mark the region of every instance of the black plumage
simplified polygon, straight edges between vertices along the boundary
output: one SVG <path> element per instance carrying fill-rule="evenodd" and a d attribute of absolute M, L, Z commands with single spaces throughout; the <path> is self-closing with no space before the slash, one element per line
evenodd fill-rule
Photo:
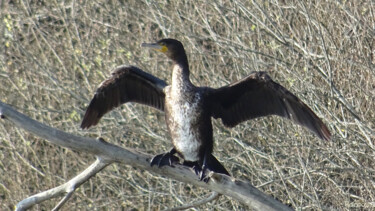
<path fill-rule="evenodd" d="M 86 111 L 85 115 L 81 124 L 81 128 L 85 129 L 97 124 L 102 116 L 116 107 L 128 102 L 135 102 L 154 107 L 164 112 L 165 95 L 163 89 L 167 86 L 166 82 L 134 66 L 119 66 L 112 72 L 112 76 L 108 79 L 102 82 L 97 90 Z"/>

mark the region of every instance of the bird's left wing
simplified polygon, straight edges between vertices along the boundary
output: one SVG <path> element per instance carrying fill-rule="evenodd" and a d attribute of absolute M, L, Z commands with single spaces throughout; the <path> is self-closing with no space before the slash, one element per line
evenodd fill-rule
<path fill-rule="evenodd" d="M 167 86 L 166 82 L 134 66 L 120 66 L 113 71 L 111 77 L 102 82 L 96 92 L 87 109 L 81 124 L 81 128 L 88 128 L 97 124 L 102 116 L 116 107 L 127 102 L 135 102 L 154 107 L 160 110 L 164 111 L 164 105 L 165 97 L 164 88 Z"/>
<path fill-rule="evenodd" d="M 243 121 L 259 117 L 270 115 L 276 115 L 290 119 L 296 123 L 306 127 L 316 134 L 322 139 L 328 140 L 330 137 L 330 133 L 327 127 L 311 109 L 299 99 L 285 88 L 274 82 L 265 72 L 254 72 L 247 77 L 235 83 L 216 89 L 207 88 L 207 98 L 211 108 L 212 116 L 215 118 L 221 118 L 224 125 L 229 127 L 233 127 Z"/>

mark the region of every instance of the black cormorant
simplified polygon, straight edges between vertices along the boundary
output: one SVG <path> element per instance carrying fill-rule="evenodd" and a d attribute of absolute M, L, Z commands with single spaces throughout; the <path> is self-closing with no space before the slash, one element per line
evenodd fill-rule
<path fill-rule="evenodd" d="M 213 150 L 213 139 L 211 117 L 220 118 L 225 126 L 232 127 L 246 120 L 269 115 L 276 115 L 288 118 L 299 124 L 308 128 L 320 138 L 326 140 L 330 139 L 330 132 L 325 125 L 310 108 L 289 91 L 275 82 L 264 72 L 254 72 L 241 80 L 220 88 L 198 87 L 192 84 L 189 78 L 189 71 L 188 60 L 182 43 L 174 39 L 163 39 L 155 43 L 149 44 L 145 43 L 141 46 L 152 48 L 163 53 L 173 61 L 172 81 L 170 85 L 160 79 L 133 66 L 120 66 L 113 71 L 111 77 L 101 83 L 87 109 L 80 128 L 87 128 L 97 124 L 102 116 L 114 108 L 126 102 L 135 102 L 154 107 L 165 112 L 167 126 L 172 139 L 173 147 L 170 151 L 156 156 L 151 161 L 151 165 L 155 164 L 159 166 L 168 165 L 178 161 L 175 152 L 184 159 L 184 164 L 194 168 L 197 175 L 203 180 L 208 170 L 229 175 L 228 172 L 212 154 Z"/>

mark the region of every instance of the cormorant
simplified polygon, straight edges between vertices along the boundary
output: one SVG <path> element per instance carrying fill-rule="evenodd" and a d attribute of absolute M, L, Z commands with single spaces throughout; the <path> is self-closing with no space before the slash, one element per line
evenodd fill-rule
<path fill-rule="evenodd" d="M 306 127 L 316 134 L 320 139 L 330 140 L 330 132 L 325 125 L 310 108 L 285 88 L 275 82 L 264 72 L 254 72 L 241 80 L 220 88 L 198 87 L 192 84 L 189 78 L 189 71 L 188 60 L 182 43 L 174 39 L 163 39 L 151 44 L 143 43 L 142 47 L 149 47 L 163 53 L 173 61 L 172 81 L 170 86 L 164 81 L 134 66 L 120 66 L 113 71 L 111 77 L 101 83 L 87 109 L 81 125 L 83 129 L 97 124 L 101 117 L 106 113 L 124 103 L 135 102 L 151 106 L 165 112 L 167 126 L 172 139 L 173 147 L 170 151 L 156 156 L 151 161 L 151 165 L 156 165 L 160 167 L 166 165 L 171 165 L 179 160 L 174 154 L 178 153 L 184 160 L 184 165 L 192 167 L 201 180 L 206 179 L 206 170 L 229 175 L 228 172 L 212 154 L 213 150 L 213 139 L 211 117 L 220 118 L 225 126 L 232 127 L 246 120 L 269 115 L 276 115 L 290 119 L 296 123 Z"/>

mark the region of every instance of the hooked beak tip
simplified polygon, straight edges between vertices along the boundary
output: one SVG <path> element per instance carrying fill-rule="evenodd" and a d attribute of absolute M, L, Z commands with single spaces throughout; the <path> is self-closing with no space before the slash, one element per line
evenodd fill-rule
<path fill-rule="evenodd" d="M 161 48 L 161 46 L 155 43 L 143 43 L 142 42 L 141 47 L 145 47 L 157 49 Z"/>

